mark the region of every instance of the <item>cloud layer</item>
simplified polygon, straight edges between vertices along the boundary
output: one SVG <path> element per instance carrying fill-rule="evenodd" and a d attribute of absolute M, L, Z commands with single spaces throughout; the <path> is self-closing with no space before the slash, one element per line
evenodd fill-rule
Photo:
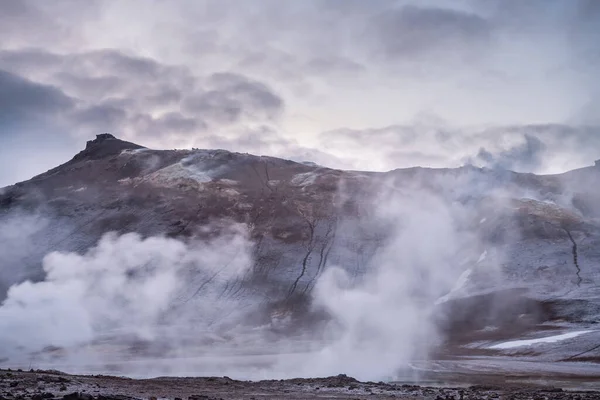
<path fill-rule="evenodd" d="M 6 165 L 18 163 L 17 172 L 0 175 L 0 186 L 22 180 L 66 159 L 93 134 L 106 131 L 151 147 L 218 147 L 297 159 L 307 158 L 326 165 L 343 168 L 388 169 L 412 165 L 454 166 L 466 161 L 538 172 L 552 172 L 588 164 L 599 156 L 589 150 L 595 141 L 600 91 L 595 75 L 600 65 L 600 8 L 593 0 L 511 1 L 440 1 L 384 0 L 368 1 L 316 0 L 294 3 L 271 0 L 255 0 L 245 3 L 211 0 L 143 3 L 139 0 L 53 1 L 0 1 L 0 140 Z M 44 151 L 42 161 L 30 166 L 18 159 L 41 151 L 57 140 L 62 150 Z M 525 142 L 534 147 L 518 152 L 504 138 L 518 146 Z M 564 149 L 557 135 L 569 142 Z M 423 116 L 428 130 L 423 132 Z"/>

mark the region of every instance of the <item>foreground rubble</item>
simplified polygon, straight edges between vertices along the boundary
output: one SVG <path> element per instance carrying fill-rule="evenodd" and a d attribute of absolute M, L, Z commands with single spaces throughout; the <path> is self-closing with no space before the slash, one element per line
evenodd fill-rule
<path fill-rule="evenodd" d="M 147 379 L 142 380 L 108 376 L 83 376 L 69 375 L 52 371 L 22 371 L 0 370 L 0 400 L 42 400 L 46 399 L 79 400 L 117 400 L 140 399 L 156 400 L 163 399 L 185 400 L 250 399 L 317 399 L 321 398 L 336 399 L 387 399 L 391 398 L 444 400 L 495 399 L 534 400 L 575 399 L 579 400 L 600 399 L 600 392 L 568 390 L 557 388 L 533 386 L 512 387 L 475 385 L 469 387 L 451 388 L 427 387 L 386 383 L 360 382 L 353 378 L 343 375 L 325 378 L 278 380 L 252 382 L 234 380 L 227 377 L 185 378 L 174 377 Z"/>

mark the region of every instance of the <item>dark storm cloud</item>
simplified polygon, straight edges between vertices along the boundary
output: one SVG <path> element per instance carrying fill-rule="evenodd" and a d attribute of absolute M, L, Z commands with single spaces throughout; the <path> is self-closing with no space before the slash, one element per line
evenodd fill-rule
<path fill-rule="evenodd" d="M 59 89 L 50 85 L 39 84 L 0 69 L 0 122 L 18 122 L 23 119 L 29 118 L 44 117 L 62 113 L 73 107 L 74 103 L 73 99 L 67 96 Z"/>

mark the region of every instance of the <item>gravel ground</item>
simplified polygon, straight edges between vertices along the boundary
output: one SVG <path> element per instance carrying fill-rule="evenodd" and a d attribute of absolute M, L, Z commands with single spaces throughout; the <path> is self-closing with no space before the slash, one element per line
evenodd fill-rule
<path fill-rule="evenodd" d="M 169 399 L 178 400 L 257 399 L 388 399 L 392 398 L 409 399 L 453 400 L 488 399 L 539 400 L 570 399 L 577 400 L 600 399 L 600 391 L 587 391 L 565 390 L 558 388 L 522 384 L 518 386 L 488 386 L 478 385 L 467 387 L 428 387 L 385 383 L 361 382 L 344 375 L 326 378 L 261 381 L 255 382 L 233 380 L 227 377 L 187 378 L 158 378 L 142 380 L 108 376 L 85 376 L 69 375 L 52 371 L 22 371 L 0 370 L 0 400 L 42 400 L 46 399 L 81 400 L 117 400 L 140 399 L 154 400 Z"/>

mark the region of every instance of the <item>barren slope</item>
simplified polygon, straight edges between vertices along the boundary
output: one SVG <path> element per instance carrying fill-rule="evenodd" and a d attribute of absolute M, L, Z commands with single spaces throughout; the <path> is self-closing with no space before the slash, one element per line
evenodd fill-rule
<path fill-rule="evenodd" d="M 35 228 L 26 234 L 27 242 L 16 247 L 6 238 L 0 273 L 1 296 L 10 285 L 27 279 L 42 280 L 41 257 L 54 250 L 84 253 L 108 231 L 137 232 L 144 236 L 163 235 L 182 239 L 215 235 L 231 221 L 247 224 L 254 244 L 254 265 L 250 273 L 224 289 L 223 296 L 259 306 L 265 323 L 275 316 L 291 315 L 290 330 L 306 328 L 326 317 L 309 309 L 310 296 L 319 275 L 330 266 L 342 267 L 358 280 L 368 270 L 393 227 L 375 211 L 382 193 L 420 191 L 434 194 L 450 204 L 457 202 L 472 211 L 464 222 L 481 243 L 465 257 L 469 268 L 450 293 L 439 301 L 440 324 L 446 332 L 446 342 L 440 347 L 438 357 L 450 359 L 462 355 L 498 356 L 505 353 L 525 360 L 597 362 L 600 358 L 600 348 L 593 349 L 600 335 L 594 330 L 600 314 L 600 249 L 598 224 L 600 168 L 592 167 L 550 177 L 468 167 L 453 169 L 410 168 L 382 173 L 343 171 L 278 159 L 218 150 L 152 150 L 102 134 L 70 161 L 30 180 L 4 189 L 0 197 L 0 216 L 5 226 L 18 231 L 21 218 L 33 219 Z M 555 335 L 572 330 L 592 330 L 581 337 L 562 341 L 560 347 L 542 343 L 541 348 L 489 349 L 492 345 L 513 339 Z M 190 283 L 189 293 L 200 299 L 212 280 L 209 276 Z M 489 275 L 485 265 L 501 265 L 502 279 Z"/>

